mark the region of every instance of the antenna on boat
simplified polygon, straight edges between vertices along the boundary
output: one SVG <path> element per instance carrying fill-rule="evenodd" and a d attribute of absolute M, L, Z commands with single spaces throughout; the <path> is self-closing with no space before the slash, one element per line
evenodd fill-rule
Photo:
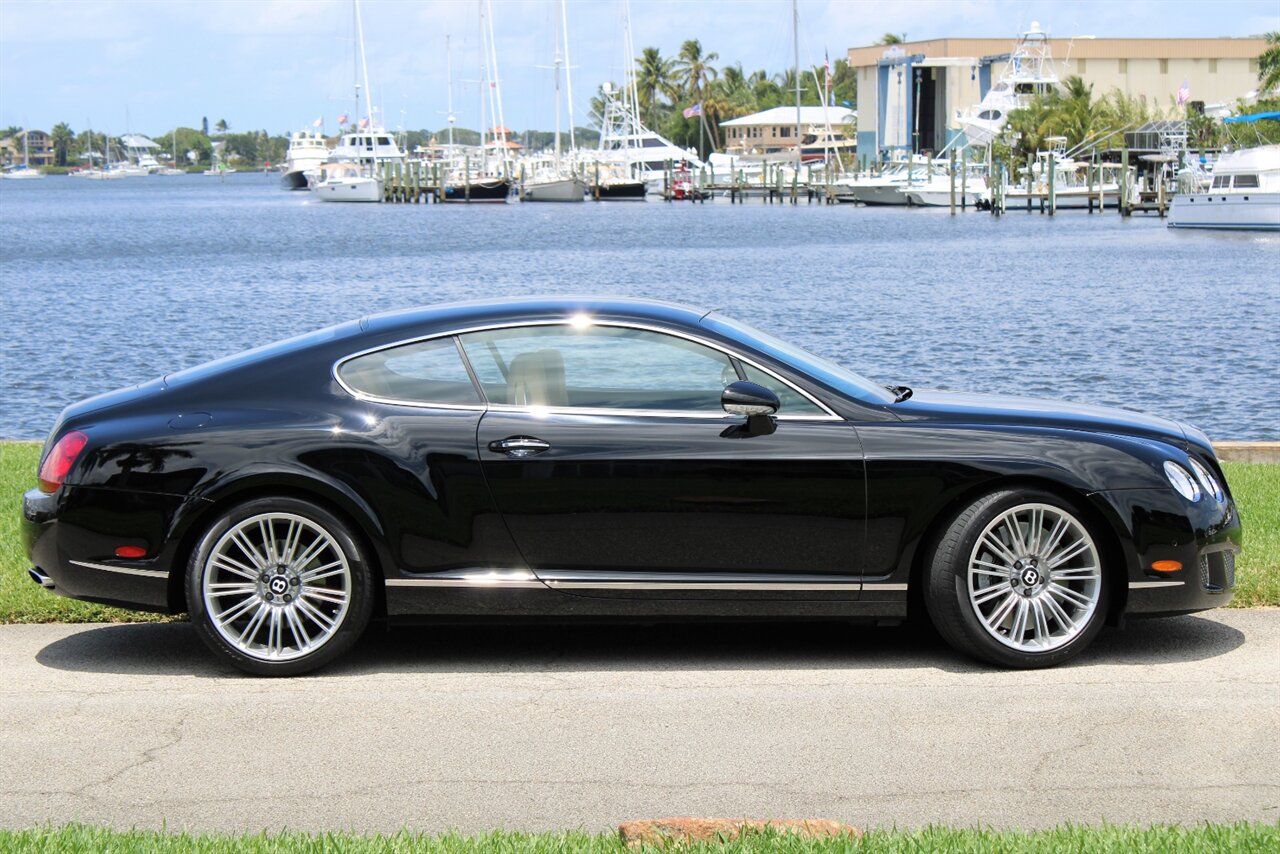
<path fill-rule="evenodd" d="M 793 52 L 795 75 L 795 98 L 796 116 L 795 129 L 796 173 L 795 180 L 800 181 L 799 177 L 802 159 L 801 148 L 801 80 L 799 70 L 798 37 L 798 7 L 797 0 L 792 0 L 793 36 Z"/>

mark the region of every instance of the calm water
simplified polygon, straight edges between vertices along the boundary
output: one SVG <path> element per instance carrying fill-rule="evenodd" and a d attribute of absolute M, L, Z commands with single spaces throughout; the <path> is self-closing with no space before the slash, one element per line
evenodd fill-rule
<path fill-rule="evenodd" d="M 0 437 L 43 438 L 61 408 L 73 400 L 368 312 L 461 299 L 546 293 L 592 293 L 655 297 L 721 309 L 887 383 L 1048 396 L 1159 412 L 1197 424 L 1219 439 L 1280 439 L 1280 237 L 1169 231 L 1157 218 L 1013 213 L 1003 219 L 975 213 L 812 206 L 629 204 L 466 206 L 338 205 L 310 203 L 306 194 L 279 191 L 274 177 L 246 173 L 221 180 L 195 176 L 90 183 L 56 176 L 37 182 L 0 182 L 0 379 Z"/>

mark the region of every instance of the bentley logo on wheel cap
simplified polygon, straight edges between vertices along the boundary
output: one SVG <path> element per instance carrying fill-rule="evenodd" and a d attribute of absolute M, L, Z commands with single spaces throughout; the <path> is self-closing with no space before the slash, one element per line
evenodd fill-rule
<path fill-rule="evenodd" d="M 271 579 L 268 586 L 271 592 L 278 595 L 285 593 L 288 589 L 289 584 L 287 580 L 284 576 L 278 575 Z"/>
<path fill-rule="evenodd" d="M 1027 568 L 1022 573 L 1021 578 L 1024 584 L 1029 587 L 1034 586 L 1040 581 L 1040 575 L 1035 569 Z"/>

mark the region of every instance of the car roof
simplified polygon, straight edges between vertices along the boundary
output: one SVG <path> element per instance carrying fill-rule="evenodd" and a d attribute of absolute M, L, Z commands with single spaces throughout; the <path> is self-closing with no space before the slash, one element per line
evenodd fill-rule
<path fill-rule="evenodd" d="M 360 321 L 360 328 L 366 333 L 379 334 L 432 327 L 444 329 L 524 321 L 538 321 L 566 319 L 578 314 L 589 314 L 594 317 L 616 319 L 637 319 L 683 326 L 695 325 L 709 312 L 704 309 L 676 303 L 633 298 L 590 296 L 536 296 L 515 299 L 507 298 L 460 302 L 407 309 L 367 316 Z"/>

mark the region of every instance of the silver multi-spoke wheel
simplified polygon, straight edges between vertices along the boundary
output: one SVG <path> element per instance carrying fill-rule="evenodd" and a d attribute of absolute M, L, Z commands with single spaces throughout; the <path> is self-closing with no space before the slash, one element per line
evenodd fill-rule
<path fill-rule="evenodd" d="M 266 511 L 236 522 L 215 541 L 206 558 L 201 586 L 202 604 L 212 626 L 225 642 L 245 656 L 264 662 L 282 662 L 300 658 L 321 648 L 341 629 L 352 599 L 352 569 L 347 556 L 334 536 L 314 521 L 294 513 Z"/>
<path fill-rule="evenodd" d="M 1044 503 L 1023 503 L 1003 511 L 985 526 L 972 549 L 967 566 L 968 600 L 983 629 L 999 642 L 1022 653 L 1038 653 L 1057 649 L 1073 641 L 1091 622 L 1102 594 L 1102 571 L 1098 548 L 1085 526 L 1065 509 Z"/>

